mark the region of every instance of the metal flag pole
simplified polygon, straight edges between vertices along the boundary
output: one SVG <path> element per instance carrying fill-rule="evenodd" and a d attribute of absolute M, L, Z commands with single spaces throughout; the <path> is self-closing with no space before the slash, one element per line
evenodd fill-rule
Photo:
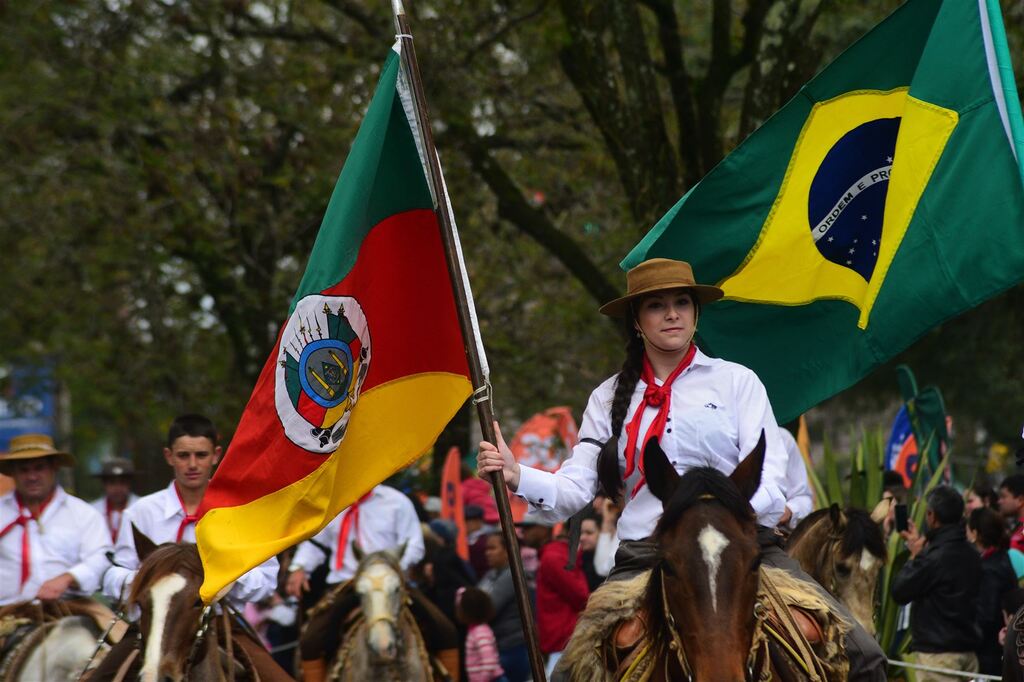
<path fill-rule="evenodd" d="M 497 443 L 489 383 L 466 274 L 449 201 L 434 142 L 420 73 L 406 14 L 401 0 L 392 0 L 398 37 L 401 41 L 401 64 L 411 90 L 423 158 L 435 204 L 435 212 L 439 222 L 473 387 L 473 398 L 483 436 L 488 442 Z M 499 514 L 502 533 L 509 557 L 511 571 L 534 681 L 546 682 L 544 663 L 539 647 L 534 614 L 502 473 L 492 472 L 490 479 Z"/>

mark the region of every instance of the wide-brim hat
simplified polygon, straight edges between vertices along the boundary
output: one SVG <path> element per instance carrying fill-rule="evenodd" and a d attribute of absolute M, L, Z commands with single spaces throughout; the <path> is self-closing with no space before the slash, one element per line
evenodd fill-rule
<path fill-rule="evenodd" d="M 723 297 L 724 293 L 722 289 L 716 286 L 699 284 L 695 280 L 691 266 L 687 262 L 662 258 L 652 258 L 641 263 L 627 272 L 627 291 L 626 295 L 608 302 L 599 308 L 600 313 L 613 317 L 623 317 L 628 313 L 631 302 L 639 297 L 661 291 L 685 288 L 691 291 L 700 305 L 706 305 Z"/>
<path fill-rule="evenodd" d="M 44 434 L 25 434 L 11 438 L 7 452 L 0 453 L 0 472 L 7 473 L 12 469 L 13 462 L 18 461 L 36 459 L 46 457 L 54 457 L 58 465 L 72 467 L 75 463 L 75 459 L 71 454 L 57 450 L 51 437 Z"/>
<path fill-rule="evenodd" d="M 107 478 L 126 477 L 134 477 L 135 473 L 133 462 L 126 458 L 115 457 L 107 459 L 102 462 L 100 471 L 94 476 L 103 479 Z"/>

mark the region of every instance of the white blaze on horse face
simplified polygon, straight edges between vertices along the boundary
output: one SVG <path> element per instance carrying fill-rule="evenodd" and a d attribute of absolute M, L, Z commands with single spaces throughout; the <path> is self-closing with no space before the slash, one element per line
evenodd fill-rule
<path fill-rule="evenodd" d="M 721 557 L 722 553 L 729 543 L 728 539 L 717 529 L 709 524 L 698 534 L 698 542 L 701 549 L 703 558 L 708 567 L 708 577 L 713 609 L 717 612 L 717 576 L 721 563 Z"/>
<path fill-rule="evenodd" d="M 865 549 L 862 552 L 860 560 L 860 569 L 866 572 L 870 572 L 878 561 L 880 560 L 872 554 L 869 550 Z"/>
<path fill-rule="evenodd" d="M 144 682 L 156 681 L 159 677 L 159 666 L 161 658 L 163 636 L 171 599 L 186 586 L 187 581 L 182 575 L 175 573 L 163 577 L 156 581 L 150 589 L 151 609 L 151 618 L 149 634 L 147 638 L 142 669 L 138 678 Z"/>

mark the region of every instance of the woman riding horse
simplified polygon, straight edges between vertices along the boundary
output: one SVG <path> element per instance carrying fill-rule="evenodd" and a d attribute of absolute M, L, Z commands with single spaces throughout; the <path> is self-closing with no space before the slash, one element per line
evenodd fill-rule
<path fill-rule="evenodd" d="M 501 471 L 508 488 L 553 517 L 567 518 L 591 502 L 600 485 L 610 494 L 624 493 L 626 501 L 618 526 L 620 545 L 610 580 L 630 578 L 657 563 L 658 547 L 649 540 L 663 512 L 662 503 L 646 485 L 642 453 L 647 442 L 656 437 L 674 468 L 680 472 L 708 464 L 729 475 L 765 433 L 766 449 L 761 486 L 749 501 L 757 517 L 763 565 L 779 568 L 806 581 L 811 579 L 779 547 L 775 526 L 788 520 L 784 494 L 785 454 L 765 388 L 751 369 L 703 354 L 693 342 L 701 308 L 724 296 L 720 288 L 696 283 L 689 263 L 658 258 L 643 262 L 627 273 L 627 294 L 602 306 L 600 312 L 627 322 L 626 358 L 619 373 L 600 384 L 590 396 L 573 453 L 557 473 L 543 472 L 517 463 L 498 430 L 497 444 L 481 443 L 477 464 L 480 474 Z M 872 638 L 857 627 L 846 638 L 851 680 L 885 680 L 884 655 Z M 828 597 L 835 608 L 853 621 L 838 604 Z"/>

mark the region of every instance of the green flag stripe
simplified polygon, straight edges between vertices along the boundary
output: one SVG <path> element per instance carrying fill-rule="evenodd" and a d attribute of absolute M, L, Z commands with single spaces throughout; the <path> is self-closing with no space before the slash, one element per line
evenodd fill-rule
<path fill-rule="evenodd" d="M 433 204 L 407 116 L 396 90 L 401 61 L 398 53 L 392 50 L 384 65 L 376 91 L 353 143 L 330 200 L 307 266 L 289 310 L 289 315 L 299 300 L 307 295 L 320 292 L 344 279 L 355 263 L 363 240 L 373 227 L 388 217 L 414 209 L 433 209 Z"/>

